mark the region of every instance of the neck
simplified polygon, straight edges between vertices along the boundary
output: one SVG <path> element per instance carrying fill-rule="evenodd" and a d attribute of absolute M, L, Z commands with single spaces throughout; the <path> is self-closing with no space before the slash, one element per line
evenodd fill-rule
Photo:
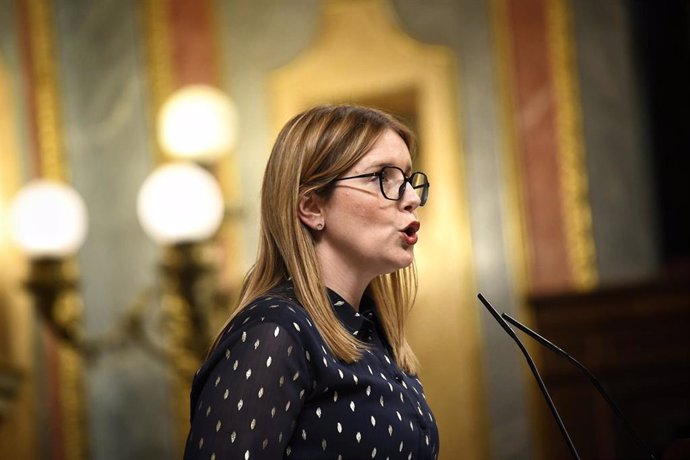
<path fill-rule="evenodd" d="M 345 261 L 334 261 L 331 258 L 320 256 L 317 249 L 317 257 L 322 278 L 325 286 L 337 293 L 357 311 L 359 311 L 360 303 L 365 290 L 373 278 L 371 276 L 356 272 L 350 268 L 349 264 Z"/>

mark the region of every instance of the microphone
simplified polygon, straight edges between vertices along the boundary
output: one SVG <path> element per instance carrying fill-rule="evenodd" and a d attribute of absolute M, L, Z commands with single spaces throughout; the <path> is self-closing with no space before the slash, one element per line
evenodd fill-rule
<path fill-rule="evenodd" d="M 590 381 L 597 390 L 610 406 L 614 413 L 623 424 L 625 428 L 642 450 L 646 450 L 649 455 L 652 459 L 656 459 L 652 449 L 642 439 L 635 430 L 600 382 L 587 368 L 562 349 L 550 341 L 512 317 L 505 313 L 501 313 L 501 317 L 513 325 L 556 354 L 565 358 L 571 363 L 575 365 Z"/>
<path fill-rule="evenodd" d="M 479 292 L 478 298 L 498 323 L 517 344 L 526 359 L 552 414 L 558 425 L 560 431 L 563 436 L 570 451 L 576 460 L 580 460 L 580 457 L 558 412 L 532 358 L 521 341 L 507 322 L 489 302 Z"/>

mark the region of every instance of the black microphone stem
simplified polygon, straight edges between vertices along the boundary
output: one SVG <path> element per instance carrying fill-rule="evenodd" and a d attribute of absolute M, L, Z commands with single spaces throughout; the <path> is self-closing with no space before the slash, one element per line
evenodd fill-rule
<path fill-rule="evenodd" d="M 507 322 L 502 318 L 498 312 L 480 293 L 478 298 L 496 320 L 516 343 L 525 357 L 532 372 L 547 403 L 569 448 L 573 456 L 576 460 L 580 460 L 579 455 L 552 400 L 548 391 L 541 377 L 533 360 L 520 340 Z"/>
<path fill-rule="evenodd" d="M 601 395 L 607 402 L 615 414 L 623 424 L 626 429 L 641 449 L 646 450 L 652 459 L 657 459 L 650 448 L 637 433 L 605 389 L 595 376 L 583 365 L 562 349 L 550 341 L 512 317 L 506 313 L 502 313 L 501 317 L 540 343 L 553 352 L 564 357 L 578 368 L 591 382 Z"/>

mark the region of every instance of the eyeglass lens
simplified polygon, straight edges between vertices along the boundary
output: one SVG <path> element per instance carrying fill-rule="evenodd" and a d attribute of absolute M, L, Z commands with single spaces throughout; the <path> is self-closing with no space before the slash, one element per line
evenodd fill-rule
<path fill-rule="evenodd" d="M 381 182 L 382 190 L 386 198 L 394 200 L 400 200 L 405 192 L 406 179 L 402 170 L 394 167 L 384 167 L 381 172 Z M 421 173 L 414 173 L 411 178 L 411 184 L 415 192 L 420 198 L 422 206 L 426 201 L 428 185 L 426 177 Z"/>

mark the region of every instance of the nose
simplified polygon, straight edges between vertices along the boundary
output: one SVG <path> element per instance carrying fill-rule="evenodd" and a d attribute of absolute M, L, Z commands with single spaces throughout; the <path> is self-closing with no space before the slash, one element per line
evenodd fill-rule
<path fill-rule="evenodd" d="M 406 211 L 413 211 L 419 207 L 421 203 L 421 199 L 416 192 L 410 183 L 406 182 L 403 196 L 401 200 Z"/>

